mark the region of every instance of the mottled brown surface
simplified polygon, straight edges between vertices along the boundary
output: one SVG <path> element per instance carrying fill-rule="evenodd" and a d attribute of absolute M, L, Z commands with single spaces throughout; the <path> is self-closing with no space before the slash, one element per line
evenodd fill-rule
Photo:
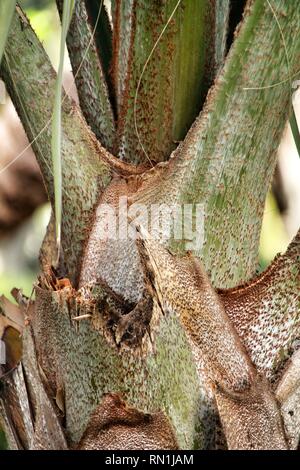
<path fill-rule="evenodd" d="M 24 324 L 24 317 L 19 308 L 3 296 L 0 296 L 0 340 L 2 340 L 5 346 L 5 354 L 4 354 L 6 362 L 4 364 L 0 364 L 0 379 L 3 377 L 8 375 L 17 366 L 21 359 L 22 355 L 22 344 L 21 335 Z"/>
<path fill-rule="evenodd" d="M 11 103 L 7 103 L 7 106 L 1 106 L 0 128 L 0 238 L 8 235 L 25 220 L 31 215 L 38 206 L 47 201 L 47 197 L 42 178 L 42 176 L 32 151 L 29 147 L 14 163 L 13 160 L 28 146 L 28 141 Z M 7 170 L 2 171 L 6 166 L 8 166 Z"/>

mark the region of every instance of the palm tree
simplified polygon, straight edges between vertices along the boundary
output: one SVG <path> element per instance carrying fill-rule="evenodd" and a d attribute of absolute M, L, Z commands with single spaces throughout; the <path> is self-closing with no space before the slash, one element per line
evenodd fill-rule
<path fill-rule="evenodd" d="M 259 239 L 265 199 L 275 169 L 277 148 L 291 109 L 292 80 L 298 73 L 300 50 L 300 6 L 293 0 L 250 0 L 246 3 L 226 0 L 111 0 L 111 18 L 100 0 L 77 1 L 66 40 L 77 86 L 80 108 L 64 93 L 62 104 L 62 213 L 60 249 L 55 240 L 55 216 L 51 218 L 40 254 L 41 274 L 34 288 L 35 300 L 26 298 L 19 289 L 13 291 L 18 307 L 1 298 L 0 333 L 7 352 L 7 363 L 2 368 L 0 414 L 10 448 L 21 449 L 198 449 L 224 447 L 232 449 L 296 449 L 299 441 L 299 355 L 297 339 L 300 335 L 299 296 L 300 243 L 298 233 L 285 254 L 278 256 L 267 271 L 256 277 Z M 21 9 L 17 7 L 11 24 L 0 71 L 35 153 L 53 209 L 55 200 L 51 147 L 51 125 L 56 75 L 43 48 Z M 164 222 L 165 208 L 187 208 L 191 231 L 178 238 Z M 132 236 L 103 237 L 103 206 L 112 208 L 122 236 L 129 224 Z M 164 207 L 153 216 L 157 232 L 149 229 L 134 212 L 136 208 L 151 208 Z M 124 218 L 120 208 L 121 198 L 129 215 Z M 61 13 L 63 1 L 57 1 Z"/>

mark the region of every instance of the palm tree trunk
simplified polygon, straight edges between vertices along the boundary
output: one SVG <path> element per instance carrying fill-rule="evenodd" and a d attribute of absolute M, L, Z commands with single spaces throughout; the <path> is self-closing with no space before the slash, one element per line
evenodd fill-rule
<path fill-rule="evenodd" d="M 269 272 L 243 287 L 219 293 L 215 287 L 227 288 L 251 279 L 257 266 L 258 243 L 265 197 L 276 163 L 276 150 L 288 116 L 291 93 L 289 79 L 296 71 L 299 61 L 300 38 L 294 35 L 300 20 L 300 11 L 295 2 L 276 1 L 280 29 L 268 2 L 256 0 L 247 2 L 244 19 L 224 65 L 207 97 L 203 110 L 168 162 L 159 164 L 153 169 L 118 162 L 95 138 L 75 104 L 66 95 L 63 105 L 63 191 L 62 256 L 56 269 L 51 267 L 56 257 L 52 223 L 49 227 L 43 253 L 43 271 L 35 288 L 35 301 L 30 301 L 15 291 L 24 323 L 22 327 L 22 360 L 12 354 L 13 372 L 4 378 L 0 401 L 2 418 L 10 446 L 16 448 L 108 448 L 113 445 L 125 448 L 201 449 L 215 447 L 219 413 L 228 448 L 296 448 L 299 440 L 297 429 L 300 414 L 295 404 L 294 369 L 288 365 L 283 376 L 282 371 L 287 359 L 296 351 L 295 340 L 299 335 L 299 236 Z M 51 118 L 55 75 L 43 50 L 22 11 L 17 9 L 0 71 L 26 131 L 33 144 L 51 203 L 53 199 L 49 122 Z M 117 210 L 119 197 L 128 197 L 128 208 L 139 202 L 149 209 L 156 204 L 200 204 L 204 215 L 204 242 L 195 254 L 203 260 L 203 268 L 180 258 L 187 245 L 170 240 L 170 233 L 164 233 L 164 239 L 177 255 L 170 255 L 164 247 L 151 242 L 99 239 L 100 224 L 99 205 L 108 202 Z M 117 120 L 115 150 L 132 164 L 144 164 L 145 154 L 139 150 L 132 118 L 132 92 L 136 87 L 144 58 L 138 54 L 139 37 L 145 37 L 143 16 L 152 13 L 137 2 L 126 2 L 131 20 L 132 43 L 123 45 L 114 37 Z M 173 147 L 170 129 L 183 131 L 191 117 L 177 112 L 178 101 L 164 122 L 164 111 L 153 100 L 155 124 L 146 116 L 140 135 L 147 144 L 153 128 L 163 122 L 166 135 L 157 133 L 166 145 L 161 154 L 149 157 L 152 162 L 164 160 Z M 11 306 L 2 301 L 3 336 L 9 351 L 14 351 L 14 339 L 4 333 L 15 326 Z M 125 14 L 116 0 L 114 12 L 115 31 L 122 35 Z M 176 33 L 177 16 L 165 43 L 188 35 L 188 28 Z M 216 60 L 226 43 L 219 38 L 211 42 L 220 46 L 212 55 Z M 195 4 L 186 14 L 205 22 Z M 122 63 L 121 46 L 131 48 L 127 64 Z M 112 118 L 106 118 L 107 138 L 112 135 Z M 122 93 L 121 75 L 126 76 L 127 93 Z M 213 24 L 221 19 L 215 10 L 210 12 Z M 225 1 L 223 28 L 228 19 L 228 5 Z M 170 80 L 168 93 L 174 89 L 177 80 Z M 163 23 L 170 12 L 162 10 L 160 14 Z M 172 66 L 178 68 L 179 47 Z M 71 31 L 75 35 L 77 15 Z M 204 91 L 207 81 L 200 75 Z M 183 100 L 183 87 L 177 95 Z M 220 2 L 204 2 L 214 4 L 221 9 Z M 292 405 L 294 420 L 289 418 Z M 145 104 L 148 96 L 141 93 Z M 101 97 L 108 100 L 108 92 Z"/>

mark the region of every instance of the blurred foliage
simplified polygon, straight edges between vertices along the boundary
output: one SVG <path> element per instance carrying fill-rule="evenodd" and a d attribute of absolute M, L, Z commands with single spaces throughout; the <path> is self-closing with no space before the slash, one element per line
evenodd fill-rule
<path fill-rule="evenodd" d="M 41 10 L 44 9 L 49 6 L 49 5 L 54 3 L 54 0 L 19 0 L 19 2 L 20 6 L 24 9 L 28 9 L 28 8 L 37 10 Z"/>
<path fill-rule="evenodd" d="M 286 232 L 282 218 L 280 214 L 274 197 L 270 191 L 266 200 L 266 201 L 261 233 L 260 242 L 260 259 L 259 257 L 260 271 L 266 268 L 278 253 L 285 251 L 290 241 Z"/>

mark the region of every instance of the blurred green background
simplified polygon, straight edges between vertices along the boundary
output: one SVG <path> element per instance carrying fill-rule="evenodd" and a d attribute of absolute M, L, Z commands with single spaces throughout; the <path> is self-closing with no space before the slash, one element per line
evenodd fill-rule
<path fill-rule="evenodd" d="M 26 221 L 20 228 L 7 239 L 0 240 L 0 287 L 1 293 L 9 297 L 11 289 L 15 286 L 21 286 L 26 295 L 31 295 L 32 285 L 38 271 L 38 262 L 37 257 L 50 213 L 49 205 L 38 208 L 30 220 Z M 21 0 L 20 4 L 25 10 L 33 26 L 44 46 L 55 68 L 57 68 L 59 57 L 60 23 L 54 0 Z M 265 268 L 277 253 L 285 250 L 295 230 L 288 230 L 285 221 L 285 215 L 280 213 L 277 203 L 271 189 L 266 202 L 265 212 L 261 236 L 260 251 L 260 269 Z M 294 160 L 292 166 L 290 160 L 282 165 L 290 164 L 289 172 L 300 174 L 300 167 L 296 165 Z M 295 153 L 295 150 L 290 142 L 290 153 Z M 72 70 L 68 62 L 65 70 Z M 299 220 L 299 213 L 291 216 Z M 299 192 L 294 196 L 300 199 Z M 0 146 L 0 162 L 1 160 L 1 144 Z M 1 118 L 1 105 L 0 107 L 0 120 Z"/>

